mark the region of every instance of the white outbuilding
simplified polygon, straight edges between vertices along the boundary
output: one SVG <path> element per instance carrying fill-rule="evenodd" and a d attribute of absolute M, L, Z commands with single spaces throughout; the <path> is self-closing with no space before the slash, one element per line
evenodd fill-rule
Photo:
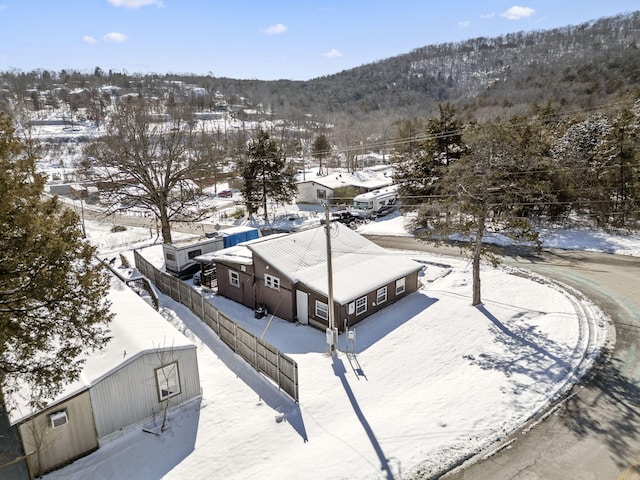
<path fill-rule="evenodd" d="M 12 425 L 17 425 L 32 478 L 62 466 L 97 449 L 106 443 L 136 428 L 140 428 L 162 418 L 165 413 L 189 402 L 198 400 L 201 396 L 201 390 L 195 344 L 169 323 L 145 301 L 122 282 L 113 277 L 109 296 L 114 317 L 110 324 L 111 340 L 103 350 L 88 355 L 79 380 L 65 386 L 62 392 L 39 410 L 31 410 L 28 406 L 28 388 L 11 395 L 9 418 Z"/>

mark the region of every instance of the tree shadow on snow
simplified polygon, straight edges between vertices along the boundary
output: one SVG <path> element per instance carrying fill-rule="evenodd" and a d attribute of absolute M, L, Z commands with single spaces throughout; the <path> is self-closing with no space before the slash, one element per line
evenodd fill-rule
<path fill-rule="evenodd" d="M 566 350 L 565 346 L 554 341 L 544 334 L 536 330 L 536 326 L 514 325 L 506 325 L 495 316 L 483 304 L 476 307 L 491 323 L 490 328 L 494 335 L 494 343 L 500 348 L 492 353 L 490 345 L 487 352 L 475 356 L 471 355 L 464 356 L 467 360 L 485 370 L 499 371 L 511 379 L 508 393 L 516 396 L 524 390 L 531 391 L 540 394 L 547 394 L 549 385 L 561 383 L 571 372 L 571 365 L 561 354 Z"/>

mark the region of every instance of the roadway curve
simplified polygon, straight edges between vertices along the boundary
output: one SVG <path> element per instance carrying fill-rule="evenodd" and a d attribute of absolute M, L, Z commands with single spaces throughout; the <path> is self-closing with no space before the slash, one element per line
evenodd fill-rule
<path fill-rule="evenodd" d="M 569 479 L 590 480 L 640 480 L 640 258 L 592 252 L 553 250 L 546 250 L 537 255 L 507 255 L 503 257 L 503 263 L 532 271 L 576 288 L 598 305 L 614 321 L 616 341 L 611 351 L 607 351 L 595 365 L 592 371 L 557 404 L 549 407 L 553 413 L 525 433 L 524 429 L 515 432 L 500 445 L 509 445 L 488 456 L 481 454 L 443 477 L 447 480 L 565 480 Z M 386 237 L 370 236 L 371 240 L 387 248 L 434 251 L 433 247 L 409 237 Z M 458 249 L 437 249 L 438 253 L 457 254 Z"/>

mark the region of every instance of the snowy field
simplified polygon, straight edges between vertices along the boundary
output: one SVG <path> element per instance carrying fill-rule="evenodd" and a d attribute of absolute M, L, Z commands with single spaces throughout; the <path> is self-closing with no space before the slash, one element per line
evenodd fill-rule
<path fill-rule="evenodd" d="M 471 308 L 471 266 L 462 260 L 419 253 L 392 251 L 392 255 L 403 255 L 440 265 L 427 265 L 420 290 L 357 325 L 355 343 L 340 335 L 337 355 L 328 356 L 324 333 L 274 318 L 254 319 L 253 311 L 215 295 L 210 299 L 224 312 L 295 359 L 299 366 L 300 404 L 295 403 L 237 357 L 210 330 L 180 304 L 162 296 L 162 314 L 198 346 L 202 399 L 172 412 L 170 429 L 159 437 L 137 429 L 49 476 L 45 479 L 289 479 L 425 479 L 498 440 L 530 418 L 575 382 L 588 366 L 609 333 L 607 318 L 584 298 L 545 282 L 486 267 L 482 273 L 484 306 Z M 545 245 L 638 254 L 639 237 L 613 237 L 592 232 L 564 231 L 545 234 Z M 132 228 L 113 235 L 103 226 L 89 224 L 89 238 L 99 239 L 101 252 L 127 251 L 126 243 L 140 248 L 150 243 L 148 230 Z M 404 234 L 403 217 L 397 215 L 361 227 L 368 234 Z M 143 255 L 158 262 L 160 245 L 143 248 Z"/>

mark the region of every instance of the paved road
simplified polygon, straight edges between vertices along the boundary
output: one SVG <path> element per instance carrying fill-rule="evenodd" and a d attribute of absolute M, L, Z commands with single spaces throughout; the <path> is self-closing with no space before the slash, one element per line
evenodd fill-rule
<path fill-rule="evenodd" d="M 597 253 L 552 250 L 536 256 L 522 255 L 504 256 L 504 263 L 528 269 L 567 284 L 578 289 L 600 306 L 615 322 L 616 345 L 598 361 L 592 373 L 574 387 L 566 399 L 543 421 L 525 434 L 521 431 L 515 433 L 503 443 L 513 440 L 508 446 L 487 458 L 474 459 L 470 465 L 446 475 L 445 480 L 639 480 L 640 474 L 640 258 Z M 427 245 L 410 238 L 402 239 L 395 237 L 369 237 L 387 248 L 419 249 L 432 250 Z M 444 248 L 439 253 L 457 254 L 458 249 Z"/>

